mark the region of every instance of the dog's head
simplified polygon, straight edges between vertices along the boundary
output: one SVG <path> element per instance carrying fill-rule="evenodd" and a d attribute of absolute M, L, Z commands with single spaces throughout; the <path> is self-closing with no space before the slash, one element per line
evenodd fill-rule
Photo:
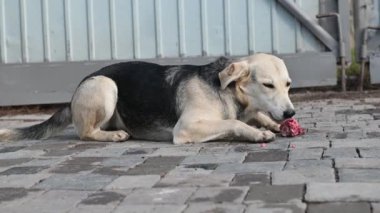
<path fill-rule="evenodd" d="M 291 117 L 295 114 L 294 107 L 290 99 L 288 94 L 291 82 L 286 66 L 282 60 L 272 55 L 264 54 L 257 54 L 235 61 L 219 73 L 219 77 L 222 89 L 226 89 L 230 85 L 235 85 L 235 90 L 237 98 L 241 103 L 256 110 L 266 112 L 271 115 L 274 120 L 281 121 Z"/>

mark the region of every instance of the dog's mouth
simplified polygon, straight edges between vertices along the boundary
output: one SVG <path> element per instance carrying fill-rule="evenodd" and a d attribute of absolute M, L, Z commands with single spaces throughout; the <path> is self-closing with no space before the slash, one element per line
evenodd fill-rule
<path fill-rule="evenodd" d="M 279 119 L 274 116 L 271 112 L 268 112 L 269 115 L 271 119 L 278 123 L 280 123 L 285 120 L 283 119 Z"/>

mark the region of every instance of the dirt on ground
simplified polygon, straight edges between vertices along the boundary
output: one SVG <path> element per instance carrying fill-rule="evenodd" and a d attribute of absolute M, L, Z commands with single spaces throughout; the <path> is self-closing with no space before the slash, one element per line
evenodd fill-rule
<path fill-rule="evenodd" d="M 363 92 L 351 91 L 344 93 L 330 89 L 323 90 L 307 89 L 300 89 L 296 90 L 292 90 L 290 93 L 291 100 L 294 102 L 309 101 L 315 100 L 338 99 L 353 99 L 376 98 L 380 98 L 380 89 L 372 90 L 368 90 Z M 0 107 L 0 117 L 7 115 L 32 114 L 40 113 L 45 114 L 51 114 L 58 110 L 59 108 L 64 106 L 64 104 L 49 104 L 47 105 L 36 105 L 16 106 L 12 106 Z"/>
<path fill-rule="evenodd" d="M 337 99 L 346 99 L 351 100 L 355 99 L 374 98 L 380 98 L 380 90 L 370 90 L 362 92 L 354 91 L 348 91 L 344 93 L 339 91 L 334 91 L 330 90 L 326 91 L 314 91 L 301 90 L 297 91 L 292 91 L 290 96 L 292 101 L 294 102 L 309 101 L 316 100 Z"/>

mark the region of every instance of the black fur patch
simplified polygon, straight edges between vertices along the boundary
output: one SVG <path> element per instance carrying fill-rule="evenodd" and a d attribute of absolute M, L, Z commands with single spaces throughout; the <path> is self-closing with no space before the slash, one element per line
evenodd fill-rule
<path fill-rule="evenodd" d="M 222 57 L 211 63 L 200 66 L 191 65 L 169 66 L 164 66 L 152 63 L 135 61 L 136 62 L 127 62 L 115 64 L 105 67 L 98 71 L 86 77 L 84 80 L 91 77 L 100 75 L 108 77 L 115 81 L 118 88 L 118 98 L 117 109 L 121 117 L 128 128 L 132 130 L 141 128 L 148 129 L 152 128 L 159 123 L 166 124 L 169 126 L 174 126 L 179 117 L 176 111 L 176 93 L 180 83 L 196 76 L 208 83 L 213 88 L 218 91 L 220 87 L 220 82 L 218 77 L 218 73 L 231 63 L 229 59 Z M 169 84 L 166 78 L 171 72 L 176 72 L 171 77 L 171 81 Z"/>

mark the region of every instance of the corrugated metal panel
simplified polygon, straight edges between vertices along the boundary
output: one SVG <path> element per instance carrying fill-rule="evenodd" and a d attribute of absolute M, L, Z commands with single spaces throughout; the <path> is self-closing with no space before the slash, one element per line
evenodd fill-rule
<path fill-rule="evenodd" d="M 117 60 L 132 59 L 165 58 L 228 55 L 234 56 L 250 54 L 256 52 L 266 52 L 280 54 L 312 51 L 317 52 L 324 51 L 324 47 L 291 15 L 273 0 L 97 0 L 0 0 L 0 20 L 1 26 L 0 33 L 1 63 L 22 63 L 43 62 Z M 318 1 L 300 0 L 293 0 L 313 18 L 319 12 Z"/>

